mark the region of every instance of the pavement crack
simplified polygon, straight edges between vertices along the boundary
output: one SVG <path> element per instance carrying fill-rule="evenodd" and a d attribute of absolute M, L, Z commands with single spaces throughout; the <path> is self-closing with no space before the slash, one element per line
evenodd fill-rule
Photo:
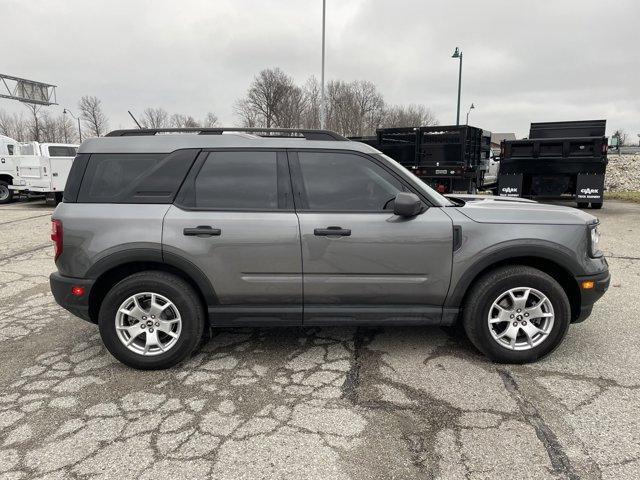
<path fill-rule="evenodd" d="M 43 217 L 47 216 L 51 216 L 51 213 L 45 213 L 47 214 L 43 214 L 17 219 L 11 220 L 4 222 L 0 222 L 0 225 L 6 225 L 34 219 Z"/>
<path fill-rule="evenodd" d="M 504 384 L 507 391 L 517 404 L 521 412 L 525 419 L 534 429 L 538 438 L 541 442 L 547 452 L 553 468 L 556 473 L 563 475 L 572 480 L 579 480 L 580 476 L 574 469 L 567 454 L 560 443 L 556 435 L 549 425 L 544 421 L 537 408 L 522 393 L 516 380 L 511 373 L 504 369 L 500 368 L 497 371 Z"/>
<path fill-rule="evenodd" d="M 22 255 L 32 253 L 52 246 L 52 242 L 47 242 L 49 243 L 44 244 L 28 249 L 24 250 L 1 257 L 0 258 L 0 262 L 18 257 Z"/>
<path fill-rule="evenodd" d="M 356 328 L 354 335 L 354 342 L 353 361 L 351 367 L 347 373 L 345 380 L 342 386 L 343 398 L 345 398 L 354 404 L 358 404 L 358 388 L 360 381 L 361 357 L 361 351 L 364 345 L 365 340 L 363 331 L 359 328 Z"/>

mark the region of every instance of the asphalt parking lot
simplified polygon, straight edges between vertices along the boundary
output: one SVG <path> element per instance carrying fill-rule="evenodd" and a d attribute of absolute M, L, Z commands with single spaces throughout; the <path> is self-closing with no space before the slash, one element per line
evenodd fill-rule
<path fill-rule="evenodd" d="M 466 341 L 436 328 L 378 328 L 248 329 L 219 331 L 188 363 L 164 372 L 139 372 L 120 365 L 103 349 L 95 326 L 76 319 L 55 304 L 48 288 L 48 274 L 54 269 L 49 220 L 51 208 L 37 201 L 0 207 L 0 478 L 156 478 L 277 479 L 549 478 L 628 479 L 640 477 L 640 204 L 609 201 L 598 214 L 602 222 L 603 242 L 613 276 L 612 286 L 585 323 L 572 326 L 563 345 L 549 358 L 529 366 L 498 366 L 488 362 Z"/>

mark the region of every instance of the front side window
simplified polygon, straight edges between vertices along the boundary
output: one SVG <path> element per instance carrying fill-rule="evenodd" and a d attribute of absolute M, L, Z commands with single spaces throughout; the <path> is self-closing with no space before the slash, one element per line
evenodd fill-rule
<path fill-rule="evenodd" d="M 393 209 L 393 201 L 396 195 L 403 190 L 401 182 L 381 167 L 363 156 L 348 153 L 318 152 L 299 152 L 298 156 L 304 188 L 309 209 L 314 210 L 337 211 L 381 211 Z"/>
<path fill-rule="evenodd" d="M 204 163 L 195 180 L 195 195 L 194 202 L 196 208 L 225 209 L 246 209 L 265 210 L 278 208 L 278 172 L 277 153 L 264 151 L 229 151 L 227 152 L 214 152 L 209 155 Z"/>

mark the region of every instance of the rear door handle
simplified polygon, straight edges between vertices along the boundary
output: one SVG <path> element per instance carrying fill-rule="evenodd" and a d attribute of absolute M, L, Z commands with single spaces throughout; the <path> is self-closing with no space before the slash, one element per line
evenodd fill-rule
<path fill-rule="evenodd" d="M 196 236 L 200 237 L 215 236 L 221 236 L 221 229 L 217 228 L 214 228 L 210 226 L 196 226 L 198 227 L 186 228 L 183 229 L 183 235 L 188 236 Z"/>
<path fill-rule="evenodd" d="M 351 229 L 344 229 L 338 226 L 330 226 L 326 228 L 318 228 L 314 229 L 314 235 L 319 236 L 351 236 Z"/>

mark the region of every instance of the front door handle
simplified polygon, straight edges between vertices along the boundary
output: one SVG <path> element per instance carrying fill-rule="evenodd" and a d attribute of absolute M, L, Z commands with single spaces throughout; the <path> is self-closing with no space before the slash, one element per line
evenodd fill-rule
<path fill-rule="evenodd" d="M 183 228 L 183 235 L 188 236 L 196 236 L 200 237 L 215 236 L 221 236 L 221 229 L 217 228 L 214 228 L 210 226 L 199 226 L 191 228 Z"/>
<path fill-rule="evenodd" d="M 314 229 L 314 235 L 319 236 L 351 236 L 351 229 L 344 229 L 338 226 L 330 226 L 326 228 L 318 228 Z"/>

